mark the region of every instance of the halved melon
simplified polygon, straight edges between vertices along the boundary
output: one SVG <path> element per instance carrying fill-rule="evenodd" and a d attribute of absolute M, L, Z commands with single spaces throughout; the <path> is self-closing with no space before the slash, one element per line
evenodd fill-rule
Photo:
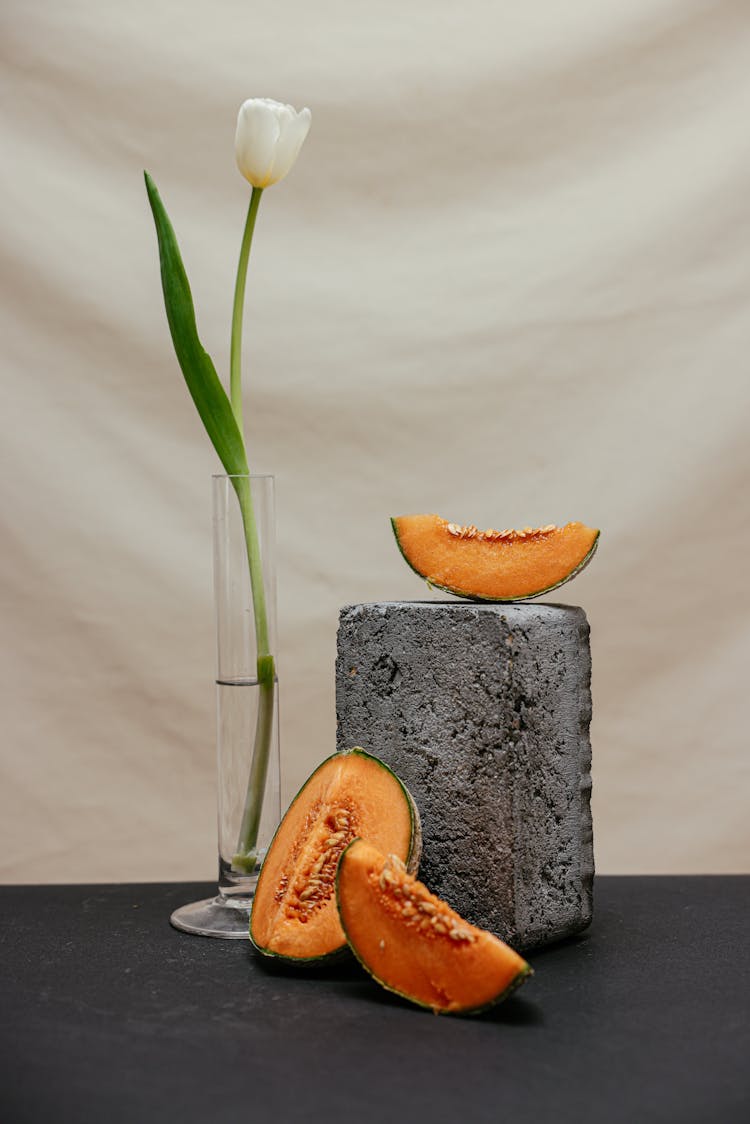
<path fill-rule="evenodd" d="M 300 961 L 320 960 L 346 949 L 346 940 L 339 920 L 335 898 L 335 877 L 338 860 L 346 846 L 358 835 L 368 839 L 378 848 L 394 852 L 411 870 L 417 870 L 421 849 L 421 831 L 418 811 L 407 789 L 385 763 L 359 748 L 332 755 L 317 768 L 294 799 L 277 830 L 262 867 L 255 892 L 250 919 L 250 939 L 257 950 L 267 956 Z"/>
<path fill-rule="evenodd" d="M 501 1001 L 533 972 L 524 959 L 495 936 L 464 921 L 457 913 L 408 873 L 396 855 L 385 856 L 369 843 L 357 838 L 346 848 L 339 861 L 337 877 L 337 902 L 342 925 L 352 951 L 369 974 L 385 988 L 437 1013 L 474 1013 Z"/>
<path fill-rule="evenodd" d="M 588 564 L 596 549 L 600 532 L 575 521 L 561 528 L 551 524 L 540 528 L 533 528 L 479 531 L 475 526 L 452 523 L 433 514 L 397 516 L 391 520 L 397 543 L 406 562 L 431 585 L 461 597 L 494 601 L 514 601 L 527 599 L 547 593 L 574 577 Z"/>

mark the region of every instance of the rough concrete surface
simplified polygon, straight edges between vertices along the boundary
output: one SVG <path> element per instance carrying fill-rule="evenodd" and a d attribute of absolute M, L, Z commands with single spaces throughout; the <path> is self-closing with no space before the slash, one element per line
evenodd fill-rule
<path fill-rule="evenodd" d="M 424 849 L 419 878 L 467 919 L 496 933 L 515 947 L 529 949 L 580 931 L 591 922 L 593 865 L 589 726 L 591 714 L 589 629 L 585 614 L 579 607 L 547 604 L 492 604 L 429 601 L 347 605 L 340 612 L 336 682 L 338 749 L 359 745 L 385 760 L 409 787 L 423 818 Z"/>

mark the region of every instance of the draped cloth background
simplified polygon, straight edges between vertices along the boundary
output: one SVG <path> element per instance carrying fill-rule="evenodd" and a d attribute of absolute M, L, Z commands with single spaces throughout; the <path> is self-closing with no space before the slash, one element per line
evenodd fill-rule
<path fill-rule="evenodd" d="M 232 156 L 236 109 L 246 96 L 269 96 L 313 109 L 313 127 L 293 174 L 264 195 L 251 262 L 246 325 L 246 412 L 253 469 L 277 474 L 282 730 L 286 797 L 334 746 L 333 667 L 338 606 L 353 601 L 426 596 L 424 587 L 397 556 L 387 516 L 423 510 L 490 527 L 581 520 L 604 530 L 596 562 L 558 598 L 585 606 L 591 622 L 594 669 L 594 817 L 599 871 L 736 871 L 750 867 L 747 730 L 748 358 L 750 351 L 750 8 L 745 0 L 633 0 L 628 4 L 419 0 L 217 3 L 130 0 L 127 4 L 6 0 L 2 7 L 3 206 L 2 211 L 2 758 L 0 880 L 12 881 L 212 878 L 215 871 L 213 639 L 210 562 L 210 474 L 218 468 L 172 355 L 159 288 L 155 239 L 141 175 L 145 166 L 156 178 L 182 244 L 205 345 L 226 372 L 233 278 L 248 195 Z"/>

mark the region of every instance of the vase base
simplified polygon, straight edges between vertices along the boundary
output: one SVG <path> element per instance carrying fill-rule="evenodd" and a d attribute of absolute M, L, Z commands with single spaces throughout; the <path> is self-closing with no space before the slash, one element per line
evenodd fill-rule
<path fill-rule="evenodd" d="M 219 896 L 184 905 L 173 912 L 170 918 L 171 925 L 177 929 L 195 935 L 224 939 L 249 940 L 249 920 L 252 898 L 229 900 Z"/>

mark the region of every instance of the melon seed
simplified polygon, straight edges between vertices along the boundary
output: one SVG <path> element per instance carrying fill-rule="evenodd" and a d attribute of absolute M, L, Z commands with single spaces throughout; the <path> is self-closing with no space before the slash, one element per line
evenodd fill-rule
<path fill-rule="evenodd" d="M 457 941 L 465 940 L 471 942 L 475 940 L 474 935 L 469 931 L 463 928 L 455 927 L 449 931 L 450 938 Z"/>

